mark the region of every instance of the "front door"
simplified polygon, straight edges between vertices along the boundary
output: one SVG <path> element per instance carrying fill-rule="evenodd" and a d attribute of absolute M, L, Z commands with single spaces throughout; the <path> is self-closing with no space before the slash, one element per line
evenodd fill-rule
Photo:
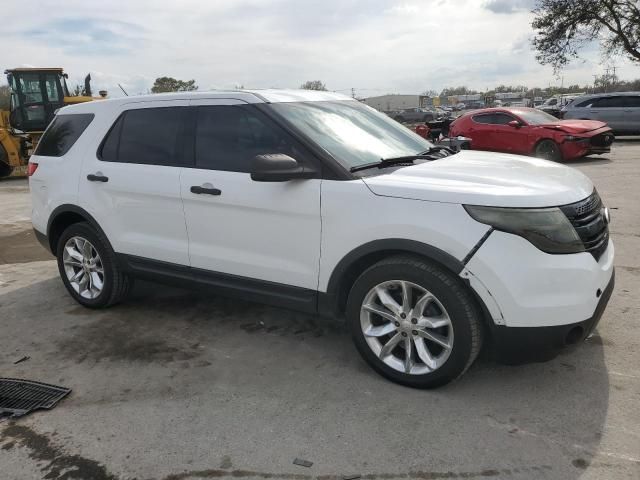
<path fill-rule="evenodd" d="M 282 182 L 257 182 L 252 180 L 249 173 L 251 160 L 258 154 L 281 153 L 289 155 L 304 164 L 313 161 L 301 145 L 255 106 L 236 100 L 213 99 L 192 101 L 195 119 L 194 168 L 185 168 L 181 176 L 181 187 L 189 238 L 189 254 L 191 266 L 198 269 L 317 291 L 320 248 L 321 221 L 320 214 L 320 178 Z"/>

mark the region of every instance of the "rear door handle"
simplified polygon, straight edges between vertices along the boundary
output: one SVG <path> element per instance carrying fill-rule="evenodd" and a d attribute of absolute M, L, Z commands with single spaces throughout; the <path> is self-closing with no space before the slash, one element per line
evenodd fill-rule
<path fill-rule="evenodd" d="M 91 174 L 87 175 L 87 180 L 94 182 L 108 182 L 109 178 L 105 176 L 100 174 Z"/>
<path fill-rule="evenodd" d="M 216 188 L 211 188 L 199 186 L 190 186 L 190 191 L 195 194 L 205 194 L 212 195 L 216 196 L 221 195 L 221 190 Z"/>

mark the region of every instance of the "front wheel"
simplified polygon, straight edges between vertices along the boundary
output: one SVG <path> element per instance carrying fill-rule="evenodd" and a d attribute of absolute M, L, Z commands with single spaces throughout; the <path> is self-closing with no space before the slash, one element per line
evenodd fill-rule
<path fill-rule="evenodd" d="M 347 302 L 347 316 L 354 342 L 365 361 L 381 375 L 399 384 L 419 388 L 434 388 L 450 382 L 461 376 L 469 367 L 478 355 L 482 343 L 481 314 L 474 299 L 462 281 L 446 270 L 417 257 L 407 256 L 395 256 L 377 263 L 365 271 L 354 283 Z"/>
<path fill-rule="evenodd" d="M 557 143 L 550 139 L 546 139 L 541 141 L 536 145 L 534 152 L 536 157 L 548 160 L 557 162 L 562 161 L 562 154 L 559 147 Z"/>

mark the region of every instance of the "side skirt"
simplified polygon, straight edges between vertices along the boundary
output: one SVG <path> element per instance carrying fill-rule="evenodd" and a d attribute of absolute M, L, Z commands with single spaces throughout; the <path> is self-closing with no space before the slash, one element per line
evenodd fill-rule
<path fill-rule="evenodd" d="M 267 304 L 308 313 L 317 313 L 317 291 L 304 288 L 201 269 L 124 254 L 116 254 L 119 264 L 123 270 L 134 277 L 181 287 L 195 287 L 207 290 L 212 290 L 217 294 L 224 296 L 238 298 L 253 302 Z"/>

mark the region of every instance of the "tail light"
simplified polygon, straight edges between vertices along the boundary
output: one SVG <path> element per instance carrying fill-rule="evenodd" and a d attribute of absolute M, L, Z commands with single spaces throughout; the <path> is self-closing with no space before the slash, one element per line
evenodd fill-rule
<path fill-rule="evenodd" d="M 28 165 L 27 173 L 30 178 L 33 174 L 34 174 L 38 167 L 38 163 L 29 162 Z"/>

